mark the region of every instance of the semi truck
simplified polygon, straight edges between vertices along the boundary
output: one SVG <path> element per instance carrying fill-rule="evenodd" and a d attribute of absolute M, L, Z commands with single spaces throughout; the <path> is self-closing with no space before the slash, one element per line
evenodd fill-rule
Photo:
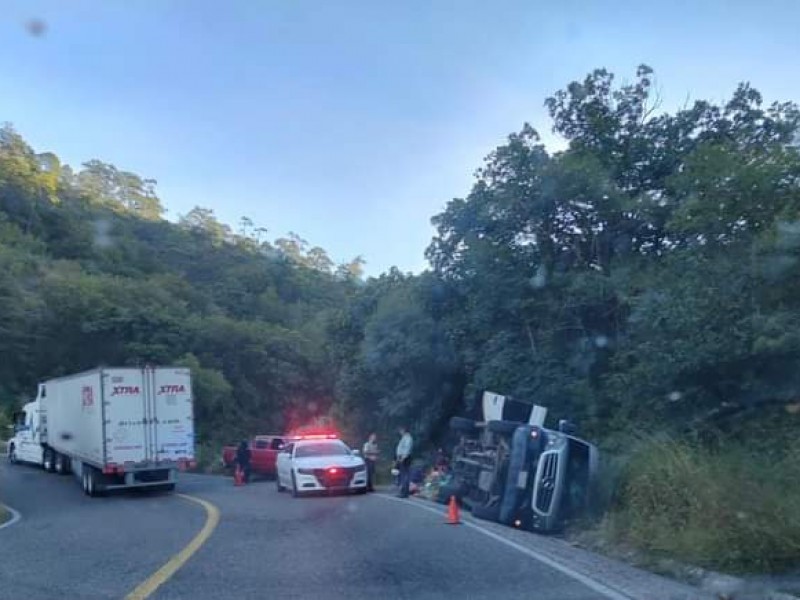
<path fill-rule="evenodd" d="M 193 467 L 195 463 L 194 444 L 193 401 L 190 370 L 179 367 L 120 368 L 100 368 L 39 383 L 37 397 L 14 415 L 14 436 L 7 444 L 8 461 L 38 464 L 46 471 L 61 474 L 72 473 L 89 496 L 96 496 L 110 490 L 130 488 L 151 488 L 166 491 L 174 490 L 178 471 Z"/>
<path fill-rule="evenodd" d="M 439 491 L 439 502 L 445 502 L 454 495 L 470 509 L 475 517 L 499 522 L 507 525 L 539 532 L 557 532 L 567 520 L 579 515 L 589 507 L 596 484 L 599 461 L 598 449 L 592 444 L 575 436 L 575 425 L 565 420 L 560 421 L 556 430 L 544 427 L 548 409 L 487 391 L 482 394 L 481 419 L 453 417 L 449 426 L 460 438 L 453 451 L 451 482 Z"/>

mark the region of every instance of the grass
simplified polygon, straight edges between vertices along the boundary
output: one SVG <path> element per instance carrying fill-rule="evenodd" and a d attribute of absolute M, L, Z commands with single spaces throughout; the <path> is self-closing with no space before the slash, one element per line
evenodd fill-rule
<path fill-rule="evenodd" d="M 212 474 L 223 473 L 225 470 L 221 464 L 223 444 L 218 442 L 205 442 L 207 443 L 197 444 L 195 450 L 195 457 L 197 465 L 195 472 L 201 473 Z"/>
<path fill-rule="evenodd" d="M 778 572 L 800 564 L 800 442 L 788 446 L 782 456 L 769 456 L 732 443 L 712 449 L 672 439 L 653 439 L 641 443 L 617 473 L 618 483 L 609 498 L 610 509 L 599 528 L 606 540 L 644 552 L 652 557 L 669 558 L 708 568 L 734 573 Z"/>

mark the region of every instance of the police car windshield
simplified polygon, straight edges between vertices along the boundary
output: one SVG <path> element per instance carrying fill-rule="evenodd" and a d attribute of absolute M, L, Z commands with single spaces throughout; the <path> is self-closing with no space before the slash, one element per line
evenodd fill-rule
<path fill-rule="evenodd" d="M 295 454 L 295 458 L 317 457 L 326 456 L 343 456 L 349 454 L 349 450 L 342 442 L 320 442 L 311 444 L 303 444 L 296 447 Z"/>

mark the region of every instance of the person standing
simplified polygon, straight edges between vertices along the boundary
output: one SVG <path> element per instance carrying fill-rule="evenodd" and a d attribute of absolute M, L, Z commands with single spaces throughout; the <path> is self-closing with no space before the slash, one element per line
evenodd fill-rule
<path fill-rule="evenodd" d="M 239 469 L 241 469 L 244 483 L 249 483 L 251 468 L 251 451 L 248 442 L 243 440 L 240 443 L 236 453 L 236 462 Z"/>
<path fill-rule="evenodd" d="M 410 476 L 411 456 L 413 448 L 413 439 L 407 428 L 404 426 L 399 428 L 399 432 L 401 436 L 396 449 L 396 453 L 397 467 L 399 471 L 399 476 L 400 490 L 399 497 L 404 498 L 408 497 L 410 485 Z"/>
<path fill-rule="evenodd" d="M 376 465 L 379 454 L 379 450 L 377 442 L 377 436 L 375 433 L 371 433 L 368 439 L 363 446 L 362 453 L 366 463 L 367 469 L 367 478 L 368 476 L 367 488 L 369 492 L 374 491 L 374 480 L 376 469 Z"/>

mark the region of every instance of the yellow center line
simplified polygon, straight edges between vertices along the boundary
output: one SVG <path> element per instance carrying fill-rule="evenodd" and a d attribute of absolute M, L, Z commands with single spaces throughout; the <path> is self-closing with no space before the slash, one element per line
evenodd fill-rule
<path fill-rule="evenodd" d="M 205 500 L 193 496 L 182 494 L 175 494 L 182 498 L 201 505 L 205 509 L 207 517 L 204 526 L 196 536 L 181 550 L 159 569 L 126 596 L 124 600 L 144 600 L 149 597 L 163 584 L 178 571 L 209 538 L 219 522 L 220 513 L 216 506 Z"/>

